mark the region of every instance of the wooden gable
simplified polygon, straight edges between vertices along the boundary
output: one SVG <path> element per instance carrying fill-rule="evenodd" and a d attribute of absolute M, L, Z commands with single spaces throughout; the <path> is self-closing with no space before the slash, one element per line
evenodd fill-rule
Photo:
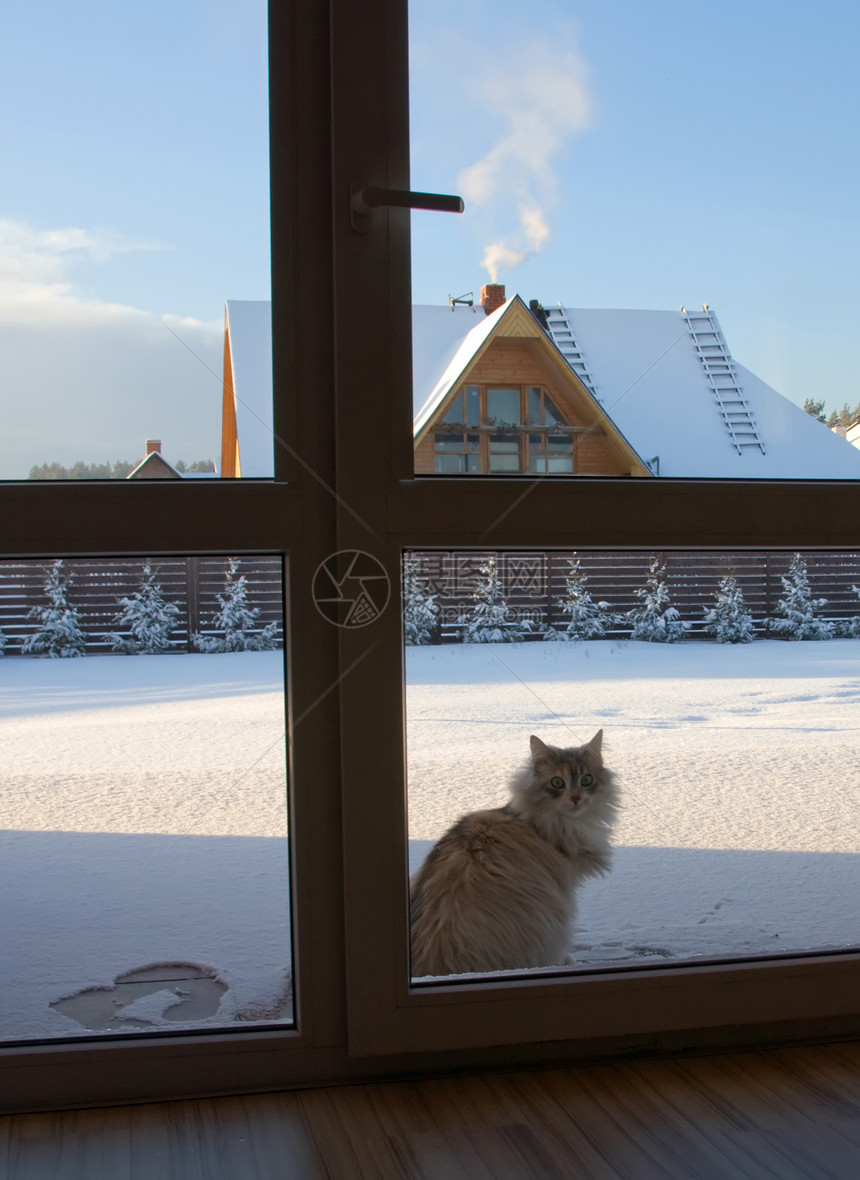
<path fill-rule="evenodd" d="M 221 478 L 232 478 L 241 476 L 238 440 L 238 431 L 236 410 L 229 317 L 225 312 L 225 324 L 223 364 L 222 421 L 221 444 Z"/>
<path fill-rule="evenodd" d="M 533 386 L 543 389 L 565 421 L 559 431 L 570 435 L 574 475 L 651 476 L 650 472 L 594 397 L 582 383 L 519 297 L 512 300 L 493 331 L 476 350 L 415 439 L 415 469 L 417 474 L 430 474 L 436 471 L 436 434 L 452 405 L 465 387 L 478 387 L 482 400 L 488 388 L 519 388 L 524 392 Z M 529 428 L 524 422 L 515 428 L 525 449 L 528 440 Z M 487 472 L 486 442 L 481 439 L 481 473 Z M 494 428 L 483 423 L 468 429 L 485 436 Z M 523 454 L 520 472 L 528 472 L 527 457 Z"/>

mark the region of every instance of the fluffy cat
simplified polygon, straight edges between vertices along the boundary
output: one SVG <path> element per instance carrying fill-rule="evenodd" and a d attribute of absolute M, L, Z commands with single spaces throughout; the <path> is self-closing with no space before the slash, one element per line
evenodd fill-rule
<path fill-rule="evenodd" d="M 561 749 L 530 737 L 531 758 L 511 779 L 512 798 L 505 807 L 466 814 L 439 840 L 410 881 L 412 975 L 424 976 L 550 966 L 565 963 L 575 909 L 575 888 L 582 879 L 608 872 L 611 855 L 609 836 L 619 802 L 613 774 L 602 764 L 602 729 L 585 746 Z"/>

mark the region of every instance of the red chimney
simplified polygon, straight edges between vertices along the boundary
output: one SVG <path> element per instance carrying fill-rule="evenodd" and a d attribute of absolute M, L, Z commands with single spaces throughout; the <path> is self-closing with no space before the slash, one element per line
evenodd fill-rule
<path fill-rule="evenodd" d="M 147 456 L 153 453 L 161 453 L 161 440 L 155 439 L 148 439 L 146 442 L 146 454 Z"/>
<path fill-rule="evenodd" d="M 483 286 L 481 290 L 480 302 L 485 311 L 485 314 L 489 315 L 506 302 L 505 287 L 504 285 L 494 283 Z"/>

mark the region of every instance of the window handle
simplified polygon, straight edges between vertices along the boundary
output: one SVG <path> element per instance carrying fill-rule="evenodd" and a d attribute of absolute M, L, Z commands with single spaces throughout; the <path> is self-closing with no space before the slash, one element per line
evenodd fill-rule
<path fill-rule="evenodd" d="M 465 207 L 462 198 L 456 195 L 440 194 L 385 188 L 378 186 L 367 186 L 357 189 L 353 184 L 350 195 L 351 200 L 350 209 L 352 227 L 358 232 L 368 232 L 372 213 L 375 209 L 388 207 L 416 209 L 445 212 L 462 213 Z"/>

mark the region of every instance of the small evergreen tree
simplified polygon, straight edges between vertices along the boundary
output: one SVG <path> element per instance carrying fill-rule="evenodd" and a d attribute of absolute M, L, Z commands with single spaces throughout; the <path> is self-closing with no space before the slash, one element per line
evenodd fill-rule
<path fill-rule="evenodd" d="M 582 570 L 580 560 L 573 554 L 568 560 L 568 568 L 565 575 L 565 595 L 556 601 L 563 615 L 567 617 L 567 624 L 561 631 L 549 627 L 544 634 L 544 639 L 554 641 L 586 640 L 604 638 L 613 625 L 618 622 L 618 617 L 610 608 L 610 603 L 603 601 L 595 602 L 587 588 L 587 574 Z"/>
<path fill-rule="evenodd" d="M 127 634 L 115 632 L 104 635 L 104 639 L 112 644 L 112 650 L 129 654 L 162 654 L 171 650 L 170 635 L 176 626 L 180 611 L 176 605 L 165 602 L 160 585 L 148 562 L 146 562 L 137 591 L 131 597 L 123 597 L 119 601 L 123 609 L 115 620 L 116 625 L 125 630 Z"/>
<path fill-rule="evenodd" d="M 7 645 L 7 638 L 4 632 L 0 629 L 0 658 L 5 654 L 5 649 Z"/>
<path fill-rule="evenodd" d="M 860 615 L 856 615 L 846 624 L 846 637 L 860 638 Z M 860 587 L 852 584 L 852 590 L 860 599 Z"/>
<path fill-rule="evenodd" d="M 665 566 L 656 555 L 652 555 L 645 586 L 635 591 L 636 597 L 641 600 L 641 605 L 627 612 L 626 618 L 632 623 L 631 640 L 672 643 L 683 639 L 689 625 L 681 619 L 678 610 L 671 605 L 667 583 Z"/>
<path fill-rule="evenodd" d="M 505 601 L 501 579 L 497 570 L 495 557 L 491 555 L 479 567 L 479 576 L 472 594 L 474 605 L 461 626 L 461 638 L 463 642 L 480 643 L 513 642 L 520 641 L 534 628 L 530 619 L 517 620 L 512 614 Z"/>
<path fill-rule="evenodd" d="M 439 608 L 436 602 L 436 596 L 427 594 L 420 576 L 418 563 L 413 554 L 407 554 L 404 559 L 403 572 L 403 620 L 405 644 L 409 646 L 426 645 L 431 643 L 436 628 Z"/>
<path fill-rule="evenodd" d="M 778 601 L 776 612 L 781 617 L 768 620 L 771 629 L 792 640 L 823 640 L 833 638 L 833 624 L 816 616 L 817 612 L 827 604 L 827 598 L 814 599 L 811 593 L 806 562 L 800 553 L 794 553 L 788 575 L 781 577 L 785 596 Z"/>
<path fill-rule="evenodd" d="M 85 639 L 79 623 L 77 610 L 68 603 L 68 590 L 70 582 L 64 576 L 62 559 L 57 559 L 49 569 L 44 587 L 50 606 L 32 608 L 28 617 L 37 619 L 41 626 L 23 642 L 22 653 L 55 658 L 82 657 L 85 653 Z"/>
<path fill-rule="evenodd" d="M 200 652 L 211 653 L 273 650 L 277 647 L 278 625 L 275 621 L 260 629 L 258 623 L 261 609 L 249 607 L 247 600 L 248 589 L 246 576 L 239 574 L 239 559 L 231 558 L 228 563 L 223 592 L 217 595 L 221 608 L 214 621 L 214 629 L 223 633 L 223 638 L 195 634 L 192 640 Z"/>
<path fill-rule="evenodd" d="M 748 643 L 755 639 L 753 619 L 747 607 L 734 573 L 730 572 L 724 575 L 720 582 L 716 593 L 713 607 L 704 611 L 704 620 L 705 628 L 719 643 Z"/>

